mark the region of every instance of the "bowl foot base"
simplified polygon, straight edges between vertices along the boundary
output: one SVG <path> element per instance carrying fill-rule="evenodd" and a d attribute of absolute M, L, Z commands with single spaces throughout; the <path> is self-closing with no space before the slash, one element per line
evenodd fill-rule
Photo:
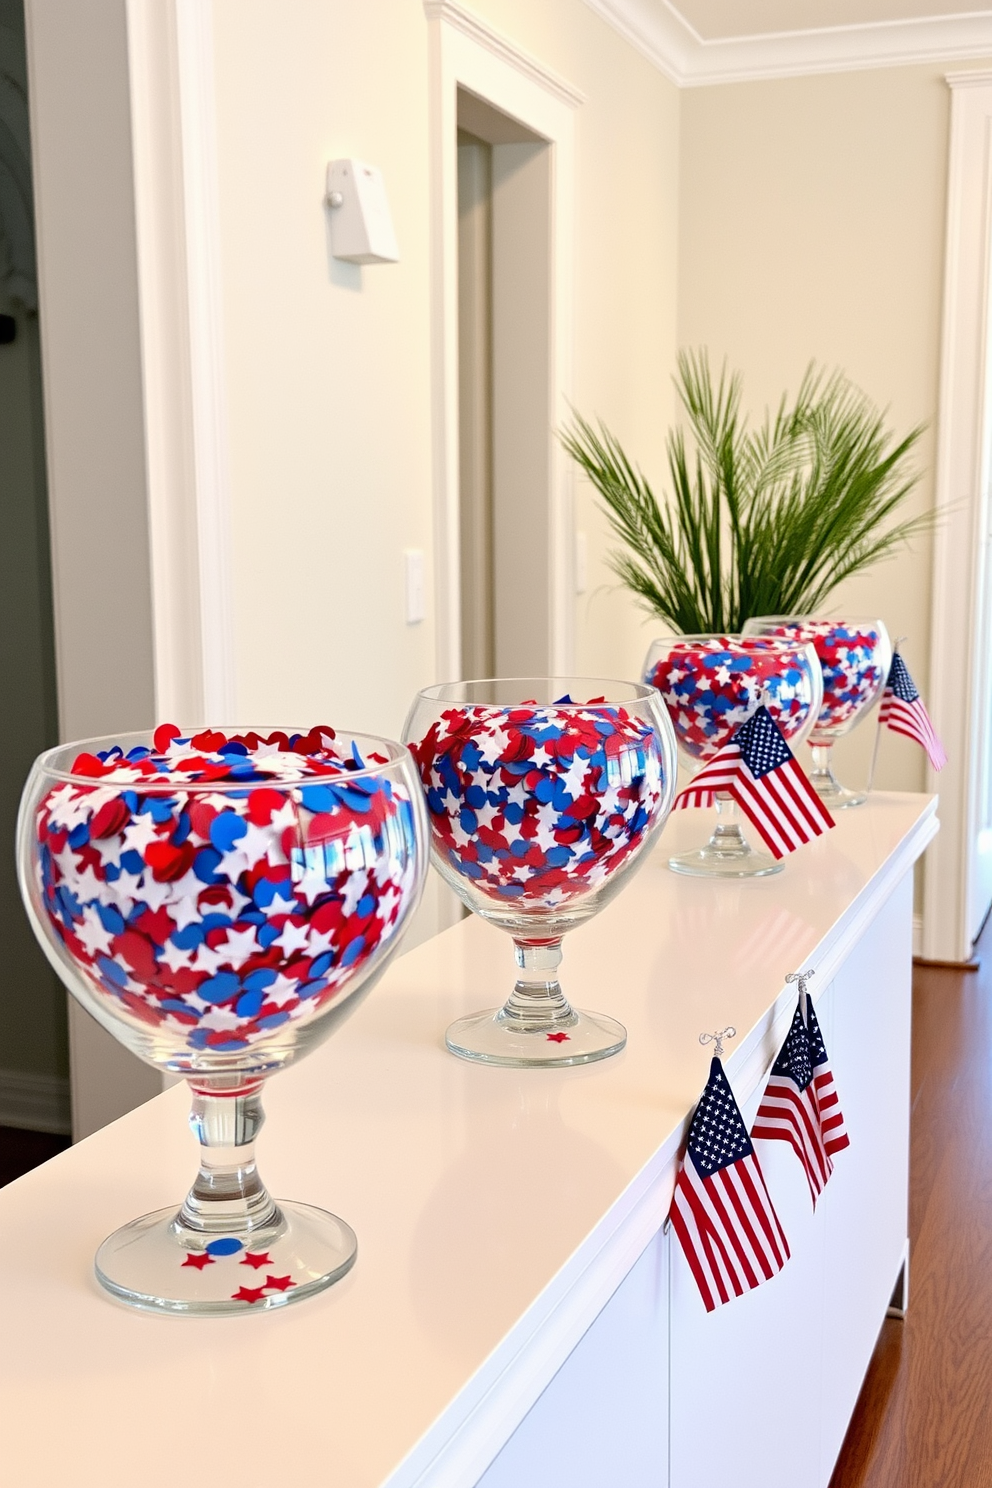
<path fill-rule="evenodd" d="M 519 1021 L 507 1017 L 503 1008 L 486 1010 L 457 1020 L 446 1031 L 446 1045 L 451 1052 L 462 1058 L 476 1062 L 513 1067 L 575 1066 L 603 1059 L 619 1052 L 626 1044 L 626 1030 L 619 1022 L 604 1015 L 568 1009 L 568 1016 L 542 1025 L 521 1028 Z"/>
<path fill-rule="evenodd" d="M 147 1310 L 203 1316 L 265 1311 L 300 1301 L 330 1286 L 353 1267 L 357 1251 L 356 1235 L 345 1222 L 325 1211 L 305 1204 L 280 1203 L 271 1222 L 240 1234 L 236 1228 L 221 1232 L 195 1232 L 182 1222 L 175 1208 L 163 1209 L 129 1223 L 109 1236 L 96 1252 L 95 1269 L 98 1282 L 119 1301 Z"/>
<path fill-rule="evenodd" d="M 865 803 L 867 796 L 867 791 L 853 791 L 844 787 L 834 780 L 830 783 L 822 786 L 818 780 L 814 779 L 814 784 L 820 799 L 831 812 L 859 806 Z"/>
<path fill-rule="evenodd" d="M 736 879 L 769 876 L 783 871 L 784 865 L 769 854 L 753 850 L 745 844 L 744 851 L 721 851 L 709 845 L 669 858 L 669 867 L 672 871 L 683 875 L 711 878 Z"/>

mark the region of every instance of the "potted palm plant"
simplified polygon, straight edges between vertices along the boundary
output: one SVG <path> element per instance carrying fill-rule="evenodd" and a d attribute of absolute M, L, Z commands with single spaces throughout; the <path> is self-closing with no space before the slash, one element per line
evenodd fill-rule
<path fill-rule="evenodd" d="M 682 633 L 737 632 L 751 616 L 809 613 L 816 611 L 843 579 L 871 565 L 932 524 L 932 512 L 889 522 L 919 478 L 909 459 L 923 430 L 919 426 L 897 441 L 870 400 L 839 372 L 829 376 L 811 366 L 791 404 L 784 395 L 776 414 L 753 429 L 741 412 L 742 378 L 723 369 L 715 380 L 705 351 L 679 353 L 675 383 L 692 439 L 679 427 L 669 432 L 667 447 L 671 492 L 664 503 L 603 422 L 594 425 L 577 414 L 563 435 L 564 446 L 594 484 L 620 546 L 611 556 L 612 569 L 648 611 Z"/>

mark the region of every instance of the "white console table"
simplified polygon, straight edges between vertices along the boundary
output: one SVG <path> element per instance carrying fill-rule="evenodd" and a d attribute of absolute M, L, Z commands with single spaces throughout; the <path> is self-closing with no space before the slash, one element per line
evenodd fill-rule
<path fill-rule="evenodd" d="M 272 1192 L 326 1206 L 346 1217 L 360 1236 L 356 1269 L 326 1294 L 281 1312 L 207 1320 L 146 1316 L 110 1302 L 92 1279 L 92 1255 L 104 1234 L 135 1215 L 180 1199 L 193 1174 L 194 1142 L 185 1129 L 186 1088 L 171 1090 L 0 1192 L 0 1479 L 23 1488 L 174 1488 L 180 1480 L 222 1488 L 270 1482 L 305 1488 L 747 1488 L 825 1488 L 905 1254 L 913 863 L 937 829 L 933 798 L 878 794 L 770 879 L 736 885 L 678 878 L 664 867 L 669 852 L 700 837 L 702 813 L 686 812 L 670 823 L 654 857 L 608 911 L 566 940 L 562 982 L 575 1003 L 618 1015 L 630 1033 L 621 1056 L 583 1069 L 541 1072 L 476 1068 L 444 1052 L 443 1029 L 456 1015 L 503 999 L 514 974 L 508 939 L 472 918 L 400 959 L 338 1036 L 270 1085 L 259 1161 Z M 737 1025 L 725 1066 L 748 1121 L 796 1004 L 785 972 L 813 965 L 812 989 L 851 1137 L 813 1218 L 802 1170 L 783 1143 L 761 1157 L 793 1254 L 777 1279 L 706 1316 L 681 1255 L 662 1231 L 687 1120 L 709 1068 L 699 1031 Z"/>

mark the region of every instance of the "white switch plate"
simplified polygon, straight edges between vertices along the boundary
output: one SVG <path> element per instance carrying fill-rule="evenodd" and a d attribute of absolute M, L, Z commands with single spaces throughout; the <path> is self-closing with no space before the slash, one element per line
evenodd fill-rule
<path fill-rule="evenodd" d="M 424 554 L 422 550 L 409 549 L 404 551 L 405 571 L 405 598 L 406 620 L 407 625 L 417 624 L 425 620 Z"/>

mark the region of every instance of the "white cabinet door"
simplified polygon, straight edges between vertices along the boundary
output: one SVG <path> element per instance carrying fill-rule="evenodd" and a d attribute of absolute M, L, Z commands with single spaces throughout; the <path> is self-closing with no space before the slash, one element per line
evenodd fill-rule
<path fill-rule="evenodd" d="M 667 1248 L 659 1235 L 655 1237 L 480 1480 L 479 1488 L 640 1488 L 668 1488 L 668 1387 Z"/>
<path fill-rule="evenodd" d="M 763 1143 L 760 1157 L 766 1181 L 790 1245 L 791 1258 L 780 1273 L 757 1289 L 707 1314 L 677 1241 L 671 1248 L 671 1488 L 819 1488 L 818 1412 L 815 1404 L 822 1308 L 823 1230 L 813 1219 L 808 1186 L 796 1157 L 784 1143 Z M 749 1128 L 753 1120 L 760 1092 L 742 1110 Z"/>
<path fill-rule="evenodd" d="M 826 1488 L 896 1280 L 907 1232 L 912 876 L 907 875 L 848 957 L 830 988 L 817 988 L 816 1006 L 852 1145 L 835 1158 L 835 1171 L 813 1214 L 800 1164 L 785 1143 L 761 1143 L 759 1154 L 770 1191 L 793 1254 L 780 1275 L 707 1316 L 679 1248 L 673 1247 L 671 1266 L 671 1488 Z M 750 1128 L 761 1090 L 743 1110 Z"/>
<path fill-rule="evenodd" d="M 860 941 L 835 979 L 822 1027 L 852 1145 L 836 1157 L 834 1174 L 820 1202 L 825 1232 L 823 1371 L 817 1397 L 822 1422 L 820 1483 L 828 1485 L 899 1271 L 907 1233 L 910 1084 L 912 879 L 909 874 L 887 902 L 868 934 Z"/>

